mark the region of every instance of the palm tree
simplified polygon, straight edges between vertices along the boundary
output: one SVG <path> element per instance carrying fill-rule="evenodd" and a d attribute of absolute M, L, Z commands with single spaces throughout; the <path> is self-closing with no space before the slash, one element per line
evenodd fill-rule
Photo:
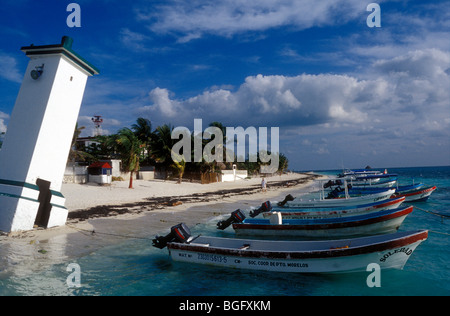
<path fill-rule="evenodd" d="M 95 140 L 99 144 L 92 144 L 85 149 L 98 160 L 101 159 L 119 159 L 120 157 L 118 147 L 116 140 L 117 138 L 117 134 L 107 135 L 108 136 L 102 135 L 96 136 Z"/>
<path fill-rule="evenodd" d="M 281 176 L 288 168 L 288 165 L 289 161 L 287 157 L 284 154 L 280 153 L 279 154 L 279 163 L 278 172 Z"/>
<path fill-rule="evenodd" d="M 150 163 L 150 144 L 152 137 L 153 139 L 152 125 L 150 120 L 145 118 L 139 117 L 137 120 L 136 124 L 133 124 L 131 128 L 141 142 L 143 146 L 146 150 L 148 159 L 147 158 L 147 163 Z"/>
<path fill-rule="evenodd" d="M 3 139 L 2 139 L 6 133 L 5 132 L 1 132 L 0 135 L 0 150 L 1 148 L 3 143 Z"/>
<path fill-rule="evenodd" d="M 139 159 L 141 151 L 141 142 L 136 135 L 131 129 L 127 128 L 122 128 L 118 133 L 113 139 L 117 145 L 117 150 L 119 151 L 122 161 L 122 167 L 125 171 L 130 172 L 130 176 L 129 189 L 133 188 L 133 173 L 139 171 Z"/>
<path fill-rule="evenodd" d="M 172 158 L 173 164 L 172 163 L 170 167 L 171 167 L 177 171 L 179 179 L 178 178 L 178 183 L 180 184 L 182 180 L 183 175 L 186 167 L 186 162 L 184 158 L 184 157 L 175 153 L 172 154 L 176 155 L 176 160 L 173 160 Z"/>
<path fill-rule="evenodd" d="M 80 135 L 85 127 L 83 126 L 79 127 L 77 122 L 75 128 L 73 137 L 69 154 L 68 161 L 74 162 L 77 161 L 84 161 L 89 159 L 93 161 L 94 157 L 88 153 L 84 151 L 86 149 L 80 148 L 77 144 L 77 140 Z"/>
<path fill-rule="evenodd" d="M 157 127 L 154 133 L 154 137 L 150 142 L 151 154 L 157 163 L 160 163 L 165 169 L 165 177 L 167 180 L 168 174 L 168 169 L 173 163 L 171 155 L 172 149 L 175 141 L 171 137 L 172 132 L 174 128 L 167 124 Z"/>

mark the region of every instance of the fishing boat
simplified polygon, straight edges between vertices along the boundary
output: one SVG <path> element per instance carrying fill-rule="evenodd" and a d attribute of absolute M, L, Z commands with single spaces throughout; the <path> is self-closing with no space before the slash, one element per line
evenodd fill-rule
<path fill-rule="evenodd" d="M 395 196 L 401 197 L 405 197 L 405 202 L 413 202 L 426 201 L 430 196 L 436 188 L 436 186 L 428 186 L 430 187 L 420 188 L 415 190 L 411 190 L 407 192 L 401 192 Z"/>
<path fill-rule="evenodd" d="M 405 218 L 413 211 L 413 207 L 409 206 L 391 210 L 387 210 L 358 215 L 336 218 L 314 219 L 284 219 L 280 213 L 276 212 L 272 213 L 270 219 L 245 219 L 239 223 L 233 223 L 232 226 L 237 235 L 275 237 L 297 237 L 320 238 L 339 238 L 355 236 L 362 236 L 387 233 L 396 231 L 401 225 Z"/>
<path fill-rule="evenodd" d="M 342 178 L 350 176 L 355 176 L 374 175 L 378 175 L 383 174 L 382 172 L 378 170 L 366 169 L 359 169 L 351 170 L 347 169 L 342 172 L 343 173 L 338 174 L 338 177 Z"/>
<path fill-rule="evenodd" d="M 324 188 L 343 187 L 347 186 L 349 188 L 353 190 L 360 190 L 358 191 L 366 190 L 368 195 L 372 191 L 376 192 L 393 188 L 397 186 L 397 179 L 385 179 L 381 181 L 376 182 L 366 181 L 360 181 L 344 180 L 337 178 L 331 178 L 324 184 Z"/>
<path fill-rule="evenodd" d="M 428 238 L 428 230 L 420 230 L 348 239 L 317 241 L 276 241 L 199 236 L 191 238 L 188 227 L 180 223 L 176 229 L 178 233 L 172 228 L 170 234 L 164 237 L 157 236 L 153 241 L 154 246 L 161 249 L 167 246 L 171 258 L 175 261 L 212 265 L 230 268 L 272 271 L 277 272 L 314 273 L 337 273 L 342 272 L 365 271 L 369 264 L 375 263 L 379 265 L 381 269 L 402 269 L 418 245 Z"/>
<path fill-rule="evenodd" d="M 323 198 L 311 200 L 304 200 L 300 198 L 295 198 L 294 200 L 286 202 L 285 208 L 316 208 L 333 207 L 352 206 L 366 204 L 384 200 L 388 199 L 395 193 L 395 189 L 390 189 L 384 191 L 372 194 L 365 195 L 357 197 L 349 197 L 333 199 L 327 199 Z"/>
<path fill-rule="evenodd" d="M 275 212 L 281 212 L 283 219 L 308 219 L 333 218 L 343 217 L 360 214 L 366 214 L 371 212 L 395 209 L 399 207 L 405 201 L 405 197 L 397 197 L 389 199 L 360 205 L 336 208 L 326 208 L 304 209 L 288 209 L 281 207 L 273 207 L 271 210 Z M 262 213 L 263 217 L 270 217 L 271 212 Z"/>
<path fill-rule="evenodd" d="M 349 183 L 350 181 L 355 185 L 374 185 L 382 182 L 386 182 L 386 179 L 391 180 L 397 180 L 398 176 L 397 174 L 388 174 L 387 169 L 382 173 L 381 171 L 373 170 L 368 170 L 365 169 L 361 170 L 351 170 L 341 173 L 343 174 L 338 174 L 338 178 L 347 180 Z"/>
<path fill-rule="evenodd" d="M 390 188 L 372 187 L 352 187 L 348 188 L 348 195 L 351 197 L 355 197 L 363 195 L 372 194 L 382 192 Z M 425 185 L 422 183 L 418 183 L 418 184 L 395 186 L 396 194 L 404 194 L 414 192 L 423 187 Z M 336 198 L 345 197 L 345 190 L 340 186 L 336 186 L 329 194 L 328 192 L 328 197 Z"/>
<path fill-rule="evenodd" d="M 353 186 L 351 187 L 364 188 L 391 188 L 395 186 L 397 182 L 397 179 L 388 178 L 383 180 L 379 179 L 376 181 L 371 180 L 357 181 L 347 181 Z"/>
<path fill-rule="evenodd" d="M 372 175 L 358 176 L 347 178 L 347 181 L 352 183 L 355 185 L 364 185 L 368 184 L 369 185 L 373 185 L 383 183 L 390 181 L 395 181 L 399 178 L 397 174 L 382 174 L 380 175 Z"/>

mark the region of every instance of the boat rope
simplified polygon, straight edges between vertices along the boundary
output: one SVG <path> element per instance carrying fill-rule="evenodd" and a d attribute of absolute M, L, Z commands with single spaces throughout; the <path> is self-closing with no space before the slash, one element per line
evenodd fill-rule
<path fill-rule="evenodd" d="M 429 232 L 438 234 L 450 236 L 450 234 L 448 233 L 435 231 L 433 230 L 428 230 Z"/>
<path fill-rule="evenodd" d="M 416 209 L 418 209 L 419 210 L 436 216 L 441 217 L 442 221 L 445 218 L 450 218 L 450 215 L 448 215 L 436 212 L 423 209 L 411 204 L 408 204 L 409 206 L 413 206 L 415 210 Z"/>
<path fill-rule="evenodd" d="M 450 218 L 450 215 L 448 215 L 432 211 L 426 210 L 422 208 L 418 207 L 414 205 L 414 209 L 418 209 L 419 210 L 441 218 L 441 222 L 443 223 L 444 218 Z M 432 230 L 429 230 L 429 232 L 438 234 L 443 235 L 450 236 L 450 234 L 445 232 L 440 232 Z M 408 204 L 411 205 L 413 204 Z"/>
<path fill-rule="evenodd" d="M 83 232 L 88 233 L 92 236 L 98 235 L 102 235 L 118 237 L 122 238 L 135 239 L 152 240 L 155 238 L 144 237 L 127 235 L 115 234 L 112 233 L 98 232 L 94 230 L 89 230 L 80 228 L 70 225 L 66 225 L 66 226 L 83 233 Z"/>

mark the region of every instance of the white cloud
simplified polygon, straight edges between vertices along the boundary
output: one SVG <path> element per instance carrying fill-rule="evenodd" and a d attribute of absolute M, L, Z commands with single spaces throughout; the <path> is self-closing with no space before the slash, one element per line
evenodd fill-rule
<path fill-rule="evenodd" d="M 96 108 L 101 107 L 100 113 L 122 120 L 115 126 L 106 129 L 115 133 L 120 127 L 129 126 L 140 116 L 149 117 L 155 126 L 166 123 L 192 128 L 194 118 L 202 118 L 204 126 L 214 121 L 220 121 L 226 126 L 253 126 L 280 127 L 282 143 L 290 145 L 288 149 L 282 147 L 280 151 L 296 153 L 297 157 L 316 156 L 319 162 L 328 163 L 337 159 L 336 167 L 340 167 L 340 158 L 355 150 L 355 143 L 359 153 L 366 153 L 360 156 L 362 164 L 375 164 L 380 161 L 386 161 L 387 157 L 399 160 L 402 152 L 416 153 L 415 159 L 421 159 L 420 152 L 415 147 L 418 141 L 427 145 L 422 148 L 431 156 L 438 156 L 450 149 L 450 52 L 437 49 L 412 50 L 396 57 L 374 61 L 358 74 L 348 75 L 325 74 L 288 76 L 284 75 L 263 75 L 249 76 L 238 86 L 215 86 L 191 97 L 176 97 L 175 93 L 164 87 L 157 87 L 145 93 L 145 86 L 154 85 L 150 82 L 139 85 L 139 97 L 130 97 L 127 107 L 127 111 L 123 111 L 123 102 L 94 102 Z M 89 104 L 85 109 L 93 113 Z M 329 143 L 323 143 L 323 138 L 329 139 Z"/>
<path fill-rule="evenodd" d="M 310 152 L 324 156 L 355 149 L 351 145 L 357 143 L 359 152 L 376 152 L 379 156 L 398 153 L 413 145 L 418 138 L 437 148 L 444 148 L 449 145 L 450 133 L 450 73 L 450 53 L 433 49 L 410 52 L 394 58 L 379 60 L 361 74 L 364 80 L 354 76 L 329 74 L 288 76 L 263 75 L 249 76 L 237 89 L 231 90 L 219 88 L 185 99 L 175 99 L 168 89 L 156 88 L 150 92 L 150 104 L 140 108 L 140 112 L 159 122 L 170 123 L 176 126 L 190 126 L 195 118 L 201 118 L 205 124 L 215 121 L 221 121 L 226 126 L 277 126 L 298 136 L 285 137 L 286 141 L 299 147 L 312 146 Z M 323 144 L 322 138 L 333 138 L 328 144 Z"/>
<path fill-rule="evenodd" d="M 161 5 L 152 8 L 142 7 L 136 11 L 139 20 L 149 22 L 149 28 L 153 31 L 159 33 L 175 33 L 179 35 L 179 41 L 184 42 L 199 38 L 204 34 L 211 34 L 230 37 L 235 34 L 250 31 L 262 31 L 272 28 L 287 26 L 299 29 L 304 29 L 316 26 L 340 24 L 356 17 L 365 11 L 365 6 L 356 0 L 323 0 L 319 2 L 310 0 L 285 0 L 281 1 L 267 0 L 233 0 L 215 1 L 198 0 L 194 1 L 168 1 Z"/>
<path fill-rule="evenodd" d="M 320 146 L 313 152 L 319 155 L 325 155 L 330 154 L 329 150 L 328 149 L 325 144 L 325 146 Z"/>
<path fill-rule="evenodd" d="M 150 39 L 149 36 L 142 34 L 143 33 L 134 32 L 127 28 L 123 28 L 120 32 L 120 39 L 124 45 L 125 45 L 134 50 L 141 51 L 146 50 L 145 43 L 146 42 Z"/>
<path fill-rule="evenodd" d="M 7 130 L 7 126 L 5 122 L 6 119 L 9 119 L 9 115 L 0 111 L 0 133 L 5 133 Z"/>
<path fill-rule="evenodd" d="M 429 48 L 433 48 L 442 51 L 450 51 L 449 11 L 447 2 L 434 3 L 433 1 L 412 4 L 411 1 L 405 1 L 402 5 L 389 7 L 381 3 L 381 10 L 382 28 L 361 27 L 350 33 L 345 33 L 341 36 L 329 37 L 329 46 L 333 52 L 322 53 L 313 51 L 311 56 L 303 56 L 290 47 L 281 51 L 283 55 L 295 60 L 315 61 L 319 60 L 332 66 L 341 61 L 331 55 L 336 52 L 338 58 L 343 58 L 352 66 L 364 67 L 382 58 L 390 60 L 399 56 L 403 56 L 413 51 L 422 51 Z"/>
<path fill-rule="evenodd" d="M 414 50 L 404 55 L 387 60 L 380 60 L 374 63 L 373 68 L 382 76 L 388 78 L 392 87 L 392 91 L 391 110 L 396 110 L 400 112 L 412 113 L 419 122 L 425 117 L 431 117 L 435 115 L 449 117 L 450 107 L 450 77 L 449 73 L 450 65 L 450 53 L 435 49 Z"/>
<path fill-rule="evenodd" d="M 0 50 L 0 70 L 1 68 L 0 77 L 13 82 L 20 83 L 22 82 L 23 75 L 19 72 L 18 68 L 18 64 L 15 58 L 8 55 L 4 53 Z"/>
<path fill-rule="evenodd" d="M 409 77 L 420 78 L 435 78 L 441 76 L 447 76 L 445 71 L 450 68 L 450 55 L 448 52 L 444 52 L 437 49 L 425 49 L 423 50 L 419 50 L 411 51 L 406 54 L 387 60 L 379 60 L 374 63 L 375 68 L 385 73 L 406 73 Z"/>
<path fill-rule="evenodd" d="M 177 113 L 180 114 L 180 105 L 178 101 L 171 100 L 169 97 L 169 92 L 167 89 L 155 88 L 149 94 L 151 101 L 156 105 L 157 109 L 162 115 L 166 117 L 171 118 L 177 115 Z"/>
<path fill-rule="evenodd" d="M 241 125 L 244 120 L 247 125 L 264 125 L 281 126 L 285 125 L 302 126 L 326 123 L 330 121 L 360 123 L 367 119 L 367 115 L 360 110 L 361 99 L 367 95 L 376 98 L 386 84 L 384 81 L 374 81 L 370 83 L 346 76 L 324 74 L 324 75 L 304 75 L 294 77 L 282 76 L 266 76 L 260 75 L 247 77 L 244 82 L 236 92 L 223 89 L 208 91 L 185 100 L 175 100 L 170 98 L 168 89 L 156 88 L 149 93 L 152 105 L 141 108 L 141 110 L 172 121 L 173 123 L 200 118 L 213 121 L 224 121 Z"/>

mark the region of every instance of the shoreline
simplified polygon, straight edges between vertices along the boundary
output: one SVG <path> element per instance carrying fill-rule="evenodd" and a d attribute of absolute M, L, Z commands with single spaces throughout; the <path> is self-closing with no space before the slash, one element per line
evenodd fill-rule
<path fill-rule="evenodd" d="M 85 205 L 89 199 L 86 195 L 84 200 L 70 202 L 69 218 L 65 226 L 14 233 L 7 236 L 0 236 L 0 279 L 5 275 L 26 275 L 53 265 L 77 260 L 102 248 L 116 244 L 126 239 L 148 239 L 151 248 L 151 241 L 156 235 L 169 233 L 171 227 L 182 222 L 191 227 L 201 223 L 207 223 L 228 214 L 239 208 L 244 210 L 253 207 L 258 207 L 267 200 L 282 200 L 286 194 L 307 193 L 315 181 L 325 176 L 301 173 L 267 178 L 267 192 L 261 192 L 260 177 L 246 182 L 240 180 L 233 183 L 220 183 L 216 185 L 205 185 L 186 183 L 184 187 L 173 182 L 147 181 L 142 182 L 141 192 L 137 189 L 129 198 L 125 203 L 99 203 L 99 192 L 106 192 L 120 199 L 119 192 L 129 192 L 134 190 L 122 188 L 123 184 L 113 189 L 103 186 L 93 186 L 81 184 L 66 186 L 64 194 L 69 200 L 78 194 L 85 194 L 88 190 L 95 198 L 92 203 L 97 203 L 97 206 L 79 209 L 76 205 Z M 160 187 L 162 191 L 170 187 L 173 191 L 158 193 L 159 196 L 148 196 L 148 185 Z M 185 194 L 174 194 L 176 188 L 179 192 L 189 192 Z M 135 198 L 141 195 L 146 197 Z"/>
<path fill-rule="evenodd" d="M 139 201 L 99 205 L 82 209 L 73 210 L 69 210 L 68 223 L 72 223 L 97 218 L 103 218 L 121 215 L 140 214 L 144 214 L 149 211 L 160 210 L 167 208 L 185 204 L 214 202 L 223 200 L 230 197 L 243 197 L 261 193 L 261 185 L 253 183 L 246 183 L 239 179 L 239 183 L 234 182 L 231 188 L 228 184 L 223 185 L 217 184 L 218 187 L 213 190 L 207 190 L 203 192 L 191 193 L 179 195 L 179 194 L 150 197 L 147 197 Z M 274 190 L 290 189 L 294 189 L 299 186 L 307 184 L 321 177 L 321 176 L 313 174 L 295 174 L 294 178 L 278 180 L 269 178 L 267 193 Z M 164 183 L 177 187 L 176 186 L 180 185 L 173 182 L 168 181 Z M 155 183 L 155 181 L 143 181 L 143 183 Z M 200 186 L 212 186 L 210 184 Z M 103 190 L 108 190 L 106 186 Z M 186 185 L 192 185 L 190 182 Z M 279 178 L 275 176 L 272 178 Z"/>

